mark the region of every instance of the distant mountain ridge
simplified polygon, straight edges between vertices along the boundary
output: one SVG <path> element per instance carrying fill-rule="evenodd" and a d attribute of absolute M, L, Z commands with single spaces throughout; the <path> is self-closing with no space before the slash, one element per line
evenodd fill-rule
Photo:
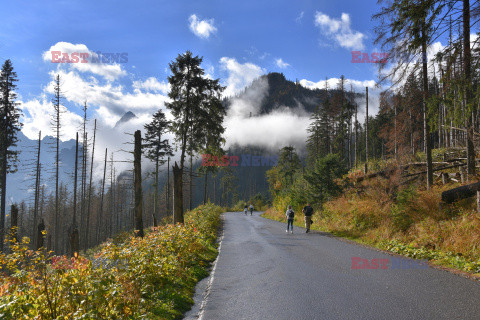
<path fill-rule="evenodd" d="M 325 101 L 328 93 L 323 89 L 311 89 L 303 87 L 300 83 L 287 80 L 282 73 L 270 73 L 255 80 L 240 93 L 233 97 L 225 99 L 223 103 L 228 107 L 235 99 L 246 97 L 261 86 L 267 90 L 264 94 L 260 104 L 259 114 L 268 114 L 279 108 L 288 108 L 294 110 L 302 107 L 307 113 L 313 113 L 317 107 Z M 17 149 L 22 151 L 19 157 L 19 169 L 16 173 L 7 175 L 7 198 L 14 202 L 32 199 L 33 194 L 35 150 L 38 144 L 36 140 L 31 140 L 20 131 Z M 42 182 L 51 190 L 53 181 L 55 161 L 54 153 L 55 137 L 45 136 L 42 141 L 41 163 L 44 169 L 42 173 Z M 73 182 L 73 170 L 75 162 L 75 140 L 60 142 L 60 159 L 61 163 L 60 180 L 68 184 Z M 237 176 L 240 182 L 240 193 L 245 195 L 247 186 L 242 183 L 249 184 L 253 181 L 246 180 L 250 175 L 237 169 Z M 124 124 L 138 117 L 133 112 L 128 111 L 118 120 L 113 129 L 117 129 Z M 255 193 L 268 193 L 268 185 L 265 179 L 256 180 Z M 252 153 L 251 149 L 237 146 L 228 151 L 232 153 Z M 262 148 L 255 148 L 255 154 L 262 155 L 270 154 L 271 152 Z M 268 167 L 259 167 L 255 169 L 259 175 L 263 175 Z M 331 96 L 339 90 L 330 88 L 327 96 Z M 200 201 L 202 194 L 196 195 L 196 201 Z M 268 83 L 268 87 L 265 86 L 265 79 Z M 162 175 L 161 180 L 167 178 Z M 216 185 L 220 185 L 219 180 Z M 82 145 L 79 151 L 81 153 Z M 347 96 L 351 94 L 347 92 Z"/>
<path fill-rule="evenodd" d="M 226 99 L 225 103 L 228 107 L 235 99 L 241 99 L 248 96 L 249 91 L 261 86 L 261 82 L 267 80 L 268 84 L 268 91 L 262 101 L 259 114 L 267 114 L 280 107 L 286 107 L 292 109 L 303 107 L 307 112 L 311 113 L 315 112 L 315 109 L 325 101 L 327 97 L 331 97 L 340 91 L 336 88 L 329 88 L 328 92 L 324 89 L 312 89 L 304 87 L 297 81 L 293 82 L 285 78 L 284 74 L 273 72 L 262 76 L 255 80 L 240 93 L 233 97 Z M 351 97 L 351 92 L 345 92 L 347 97 Z M 361 96 L 358 92 L 355 96 Z"/>

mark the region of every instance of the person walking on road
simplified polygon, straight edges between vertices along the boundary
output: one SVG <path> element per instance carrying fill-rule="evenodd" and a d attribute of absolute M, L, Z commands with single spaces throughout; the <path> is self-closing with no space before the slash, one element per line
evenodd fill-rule
<path fill-rule="evenodd" d="M 291 232 L 293 235 L 293 230 L 294 214 L 295 216 L 294 210 L 293 210 L 291 205 L 289 205 L 287 210 L 286 213 L 287 223 L 287 227 L 286 232 L 288 233 L 290 225 L 291 227 Z"/>
<path fill-rule="evenodd" d="M 310 226 L 312 222 L 311 218 L 313 214 L 313 209 L 308 202 L 307 205 L 303 208 L 302 213 L 304 214 L 305 218 L 305 223 L 306 233 L 309 233 L 310 229 Z"/>
<path fill-rule="evenodd" d="M 245 203 L 244 210 L 245 215 L 247 215 L 248 209 L 247 203 L 246 205 Z"/>
<path fill-rule="evenodd" d="M 254 208 L 252 203 L 249 208 L 250 210 L 251 215 L 253 215 L 253 212 Z"/>

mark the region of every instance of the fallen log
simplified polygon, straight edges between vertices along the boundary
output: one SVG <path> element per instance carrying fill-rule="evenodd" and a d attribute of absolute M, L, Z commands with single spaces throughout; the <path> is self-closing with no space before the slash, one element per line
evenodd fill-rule
<path fill-rule="evenodd" d="M 469 185 L 462 186 L 442 192 L 442 193 L 441 197 L 443 202 L 448 203 L 452 203 L 459 200 L 465 199 L 471 197 L 476 196 L 478 191 L 480 190 L 480 182 L 476 182 L 478 183 L 469 184 Z"/>
<path fill-rule="evenodd" d="M 384 177 L 394 172 L 397 169 L 389 169 L 381 171 L 373 173 L 372 173 L 359 177 L 355 178 L 357 183 L 363 181 L 363 180 L 367 180 L 378 176 L 384 176 Z"/>
<path fill-rule="evenodd" d="M 442 127 L 444 127 L 448 129 L 448 128 L 450 129 L 466 132 L 468 131 L 464 128 L 453 127 L 453 126 L 442 125 Z M 480 136 L 480 133 L 474 131 L 474 133 L 473 131 L 474 135 Z"/>
<path fill-rule="evenodd" d="M 426 166 L 427 164 L 427 162 L 413 162 L 400 166 L 403 168 L 408 168 L 410 166 Z M 456 162 L 454 161 L 446 161 L 442 162 L 432 162 L 433 165 L 447 165 L 451 163 L 449 162 Z"/>
<path fill-rule="evenodd" d="M 441 171 L 447 169 L 458 167 L 466 166 L 466 164 L 454 164 L 456 165 L 452 165 L 439 168 L 433 169 L 432 172 Z M 405 178 L 417 175 L 425 174 L 428 172 L 426 171 L 420 171 L 422 172 L 410 173 L 412 174 L 403 175 L 402 178 Z"/>

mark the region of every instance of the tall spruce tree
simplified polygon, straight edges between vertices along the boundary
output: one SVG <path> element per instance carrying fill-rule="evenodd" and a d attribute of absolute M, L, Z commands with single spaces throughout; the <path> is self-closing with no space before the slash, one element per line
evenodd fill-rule
<path fill-rule="evenodd" d="M 183 173 L 186 157 L 189 152 L 197 152 L 203 149 L 208 145 L 216 144 L 220 145 L 223 141 L 222 136 L 225 129 L 222 125 L 226 111 L 221 102 L 221 94 L 224 89 L 219 83 L 219 79 L 213 80 L 206 77 L 201 65 L 203 58 L 194 55 L 189 51 L 180 55 L 169 65 L 172 74 L 168 79 L 171 89 L 169 93 L 170 102 L 165 104 L 172 114 L 175 120 L 171 124 L 170 128 L 176 138 L 176 143 L 180 151 L 180 164 L 174 166 L 174 177 L 176 192 L 174 189 L 174 223 L 183 223 Z"/>
<path fill-rule="evenodd" d="M 295 172 L 301 168 L 301 162 L 299 157 L 294 147 L 289 146 L 282 148 L 279 152 L 279 158 L 277 167 L 279 168 L 282 178 L 284 185 L 291 186 L 293 185 L 293 179 Z"/>
<path fill-rule="evenodd" d="M 21 113 L 18 107 L 19 104 L 15 101 L 17 97 L 15 90 L 17 87 L 16 83 L 18 80 L 17 75 L 10 60 L 6 60 L 2 67 L 0 77 L 0 146 L 1 150 L 0 155 L 0 180 L 1 194 L 0 217 L 0 252 L 3 251 L 4 245 L 5 215 L 6 217 L 6 182 L 8 173 L 12 173 L 16 171 L 16 164 L 18 160 L 18 151 L 11 149 L 16 147 L 17 140 L 17 134 L 21 129 L 22 125 L 19 121 Z"/>

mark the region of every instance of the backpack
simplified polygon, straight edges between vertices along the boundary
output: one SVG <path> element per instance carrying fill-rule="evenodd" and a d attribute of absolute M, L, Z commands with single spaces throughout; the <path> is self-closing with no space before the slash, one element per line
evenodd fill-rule
<path fill-rule="evenodd" d="M 289 209 L 288 213 L 288 217 L 289 219 L 293 219 L 294 218 L 294 214 L 295 214 L 293 210 L 291 209 Z"/>
<path fill-rule="evenodd" d="M 309 206 L 306 206 L 305 209 L 305 216 L 312 216 L 313 212 L 313 208 Z"/>

